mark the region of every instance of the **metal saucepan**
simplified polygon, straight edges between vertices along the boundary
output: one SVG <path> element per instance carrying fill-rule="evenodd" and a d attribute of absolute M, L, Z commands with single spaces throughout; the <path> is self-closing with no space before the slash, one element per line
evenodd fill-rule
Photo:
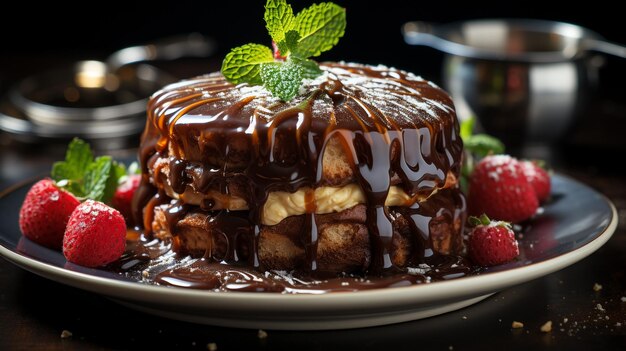
<path fill-rule="evenodd" d="M 443 86 L 451 93 L 461 119 L 474 115 L 485 130 L 515 147 L 534 144 L 549 146 L 562 139 L 579 113 L 584 109 L 596 82 L 601 60 L 597 53 L 610 54 L 626 58 L 626 47 L 604 41 L 599 34 L 577 25 L 552 21 L 517 19 L 484 19 L 437 25 L 421 22 L 408 22 L 401 28 L 407 44 L 429 46 L 446 53 L 443 66 Z"/>
<path fill-rule="evenodd" d="M 153 44 L 131 47 L 120 50 L 109 56 L 106 61 L 79 61 L 69 67 L 57 69 L 26 78 L 9 90 L 8 99 L 0 109 L 0 128 L 23 140 L 54 139 L 66 139 L 76 136 L 92 140 L 128 137 L 140 133 L 145 123 L 145 109 L 149 96 L 164 85 L 174 82 L 178 79 L 151 65 L 139 62 L 162 60 L 172 60 L 182 57 L 208 57 L 214 50 L 213 42 L 201 35 L 195 33 L 187 35 L 160 40 Z"/>

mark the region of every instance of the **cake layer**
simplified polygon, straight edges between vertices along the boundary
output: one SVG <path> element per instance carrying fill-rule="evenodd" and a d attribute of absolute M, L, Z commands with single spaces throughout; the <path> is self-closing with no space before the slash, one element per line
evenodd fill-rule
<path fill-rule="evenodd" d="M 269 192 L 261 213 L 261 223 L 268 225 L 276 224 L 286 217 L 311 212 L 321 214 L 342 211 L 355 205 L 366 203 L 365 192 L 354 182 L 339 186 L 320 186 L 315 188 L 303 187 L 293 192 L 279 191 Z M 241 174 L 234 174 L 224 178 L 222 184 L 216 184 L 211 188 L 202 192 L 198 191 L 198 184 L 201 180 L 202 167 L 188 167 L 187 174 L 191 176 L 193 180 L 187 184 L 181 193 L 176 192 L 169 176 L 170 173 L 170 159 L 159 159 L 154 164 L 151 170 L 155 185 L 166 193 L 170 198 L 184 200 L 185 203 L 202 207 L 206 210 L 218 210 L 227 209 L 232 211 L 241 210 L 248 210 L 249 188 L 247 179 Z M 385 201 L 385 206 L 408 206 L 417 201 L 423 201 L 440 188 L 433 188 L 430 193 L 423 192 L 412 197 L 405 192 L 400 186 L 391 185 Z M 448 188 L 456 186 L 457 180 L 450 171 L 442 188 Z M 400 182 L 392 180 L 392 184 Z"/>
<path fill-rule="evenodd" d="M 177 200 L 154 207 L 153 229 L 156 236 L 164 240 L 173 239 L 176 252 L 231 263 L 244 263 L 257 260 L 259 268 L 280 270 L 303 270 L 308 266 L 315 265 L 317 271 L 337 273 L 344 272 L 366 272 L 371 266 L 372 235 L 367 226 L 367 209 L 365 205 L 357 205 L 342 212 L 310 216 L 304 215 L 287 217 L 276 225 L 259 227 L 258 238 L 254 236 L 255 230 L 246 211 L 202 211 L 193 205 L 181 211 Z M 426 203 L 409 207 L 390 207 L 386 209 L 393 220 L 393 236 L 391 240 L 391 260 L 396 267 L 416 266 L 434 254 L 458 255 L 463 252 L 462 226 L 465 220 L 465 199 L 458 189 L 446 189 L 432 196 Z M 316 227 L 317 239 L 311 240 L 311 225 Z M 255 247 L 255 239 L 257 247 L 256 260 L 251 253 L 251 247 Z"/>

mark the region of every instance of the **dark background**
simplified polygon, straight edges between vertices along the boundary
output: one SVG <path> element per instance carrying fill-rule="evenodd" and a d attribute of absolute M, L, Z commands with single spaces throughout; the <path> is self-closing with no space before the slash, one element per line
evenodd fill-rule
<path fill-rule="evenodd" d="M 103 58 L 109 53 L 126 46 L 144 43 L 165 36 L 196 31 L 216 39 L 219 45 L 218 57 L 222 57 L 231 47 L 250 42 L 269 44 L 269 37 L 264 27 L 263 14 L 264 0 L 240 1 L 198 1 L 180 0 L 167 2 L 125 1 L 88 2 L 78 5 L 62 2 L 47 2 L 36 5 L 25 1 L 11 3 L 16 9 L 4 14 L 17 17 L 18 25 L 6 20 L 0 23 L 2 42 L 0 57 L 6 58 L 35 55 L 44 61 L 47 56 L 64 56 L 81 59 Z M 495 17 L 536 18 L 570 22 L 593 29 L 610 40 L 626 43 L 626 34 L 622 12 L 616 9 L 615 1 L 588 1 L 579 6 L 573 1 L 562 2 L 546 1 L 515 1 L 485 2 L 467 1 L 455 3 L 448 1 L 403 1 L 395 0 L 373 1 L 339 0 L 335 2 L 347 8 L 347 32 L 336 48 L 322 55 L 321 60 L 342 60 L 376 64 L 380 63 L 413 71 L 431 80 L 438 81 L 441 55 L 433 49 L 405 45 L 399 29 L 404 22 L 416 20 L 444 23 L 458 20 Z M 612 64 L 615 58 L 607 58 L 611 72 L 605 75 L 611 85 L 618 86 L 626 73 L 625 64 Z M 295 13 L 315 1 L 292 1 Z M 11 73 L 0 69 L 6 81 Z"/>
<path fill-rule="evenodd" d="M 199 32 L 215 40 L 218 48 L 211 58 L 173 64 L 179 70 L 172 72 L 178 79 L 218 70 L 224 56 L 231 48 L 250 42 L 271 45 L 263 18 L 265 0 L 235 1 L 203 1 L 177 0 L 168 2 L 111 0 L 104 2 L 88 2 L 78 5 L 62 2 L 48 2 L 36 5 L 25 1 L 13 3 L 16 9 L 6 14 L 20 21 L 0 21 L 0 31 L 2 38 L 0 49 L 0 95 L 21 78 L 56 67 L 67 67 L 71 62 L 87 59 L 104 59 L 110 54 L 124 47 L 152 42 L 160 38 L 191 32 Z M 554 20 L 577 24 L 597 32 L 608 40 L 626 44 L 623 12 L 617 9 L 617 2 L 608 0 L 588 1 L 576 6 L 575 1 L 502 1 L 496 2 L 474 1 L 454 2 L 437 0 L 423 1 L 384 0 L 380 1 L 336 0 L 347 9 L 347 27 L 345 35 L 336 47 L 318 57 L 318 61 L 341 60 L 371 64 L 381 64 L 411 71 L 441 85 L 441 66 L 443 54 L 433 48 L 406 45 L 399 30 L 404 23 L 417 20 L 435 23 L 446 23 L 470 19 L 491 18 L 530 18 Z M 565 138 L 563 148 L 570 148 L 570 144 L 577 144 L 574 155 L 583 154 L 580 158 L 596 169 L 614 158 L 602 149 L 626 153 L 626 140 L 621 131 L 610 126 L 626 118 L 626 113 L 619 103 L 626 100 L 626 59 L 603 55 L 604 64 L 599 71 L 598 94 L 589 94 L 592 98 L 601 97 L 602 101 L 590 101 L 590 109 Z M 291 0 L 292 8 L 297 12 L 315 2 Z M 611 117 L 598 120 L 593 117 L 599 114 Z"/>

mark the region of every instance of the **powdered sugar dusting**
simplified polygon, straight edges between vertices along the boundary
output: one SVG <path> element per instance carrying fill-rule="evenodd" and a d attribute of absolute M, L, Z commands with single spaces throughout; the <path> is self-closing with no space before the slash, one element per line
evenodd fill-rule
<path fill-rule="evenodd" d="M 419 264 L 418 267 L 407 267 L 407 272 L 412 275 L 420 275 L 427 274 L 431 269 L 431 267 L 429 265 L 425 264 Z"/>
<path fill-rule="evenodd" d="M 315 95 L 311 105 L 314 118 L 326 119 L 342 116 L 335 121 L 339 127 L 353 125 L 372 126 L 380 122 L 390 129 L 399 128 L 413 128 L 419 123 L 435 124 L 442 119 L 454 118 L 454 108 L 448 95 L 435 85 L 412 73 L 383 65 L 372 66 L 353 63 L 341 62 L 337 64 L 320 64 L 322 74 L 312 79 L 304 79 L 299 90 L 299 95 L 287 103 L 275 97 L 263 86 L 244 83 L 235 86 L 229 83 L 218 73 L 210 74 L 174 84 L 155 94 L 152 101 L 158 108 L 154 113 L 170 116 L 167 123 L 195 123 L 194 117 L 198 117 L 197 123 L 207 123 L 207 115 L 212 119 L 227 117 L 239 109 L 236 113 L 243 116 L 258 116 L 270 122 L 276 114 L 286 109 L 297 107 Z M 191 95 L 199 94 L 199 97 L 189 101 L 193 108 L 182 110 L 187 104 L 175 103 L 176 99 L 181 93 Z M 241 127 L 249 133 L 254 122 L 251 118 L 250 125 Z M 324 90 L 327 94 L 318 94 Z"/>
<path fill-rule="evenodd" d="M 484 159 L 485 167 L 488 171 L 487 176 L 494 181 L 498 182 L 505 172 L 507 172 L 507 176 L 515 178 L 518 176 L 518 170 L 519 164 L 517 160 L 508 155 L 494 155 Z M 519 189 L 511 189 L 514 191 L 519 191 Z"/>

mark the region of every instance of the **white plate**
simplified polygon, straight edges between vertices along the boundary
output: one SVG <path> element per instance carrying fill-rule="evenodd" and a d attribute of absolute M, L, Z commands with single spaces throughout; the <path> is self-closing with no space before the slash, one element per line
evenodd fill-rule
<path fill-rule="evenodd" d="M 126 306 L 149 313 L 186 321 L 231 327 L 300 330 L 345 329 L 389 324 L 429 317 L 468 306 L 481 300 L 498 291 L 551 273 L 579 261 L 598 249 L 611 237 L 617 226 L 617 214 L 614 206 L 605 197 L 586 186 L 564 176 L 554 175 L 553 180 L 553 199 L 545 208 L 544 212 L 532 221 L 529 229 L 521 240 L 520 260 L 488 269 L 479 275 L 419 285 L 354 292 L 313 295 L 285 295 L 273 293 L 225 293 L 149 285 L 132 281 L 122 276 L 107 271 L 80 267 L 66 263 L 61 253 L 37 245 L 22 237 L 17 223 L 20 204 L 32 182 L 5 191 L 0 197 L 0 254 L 10 261 L 34 273 L 58 282 L 107 296 Z"/>

